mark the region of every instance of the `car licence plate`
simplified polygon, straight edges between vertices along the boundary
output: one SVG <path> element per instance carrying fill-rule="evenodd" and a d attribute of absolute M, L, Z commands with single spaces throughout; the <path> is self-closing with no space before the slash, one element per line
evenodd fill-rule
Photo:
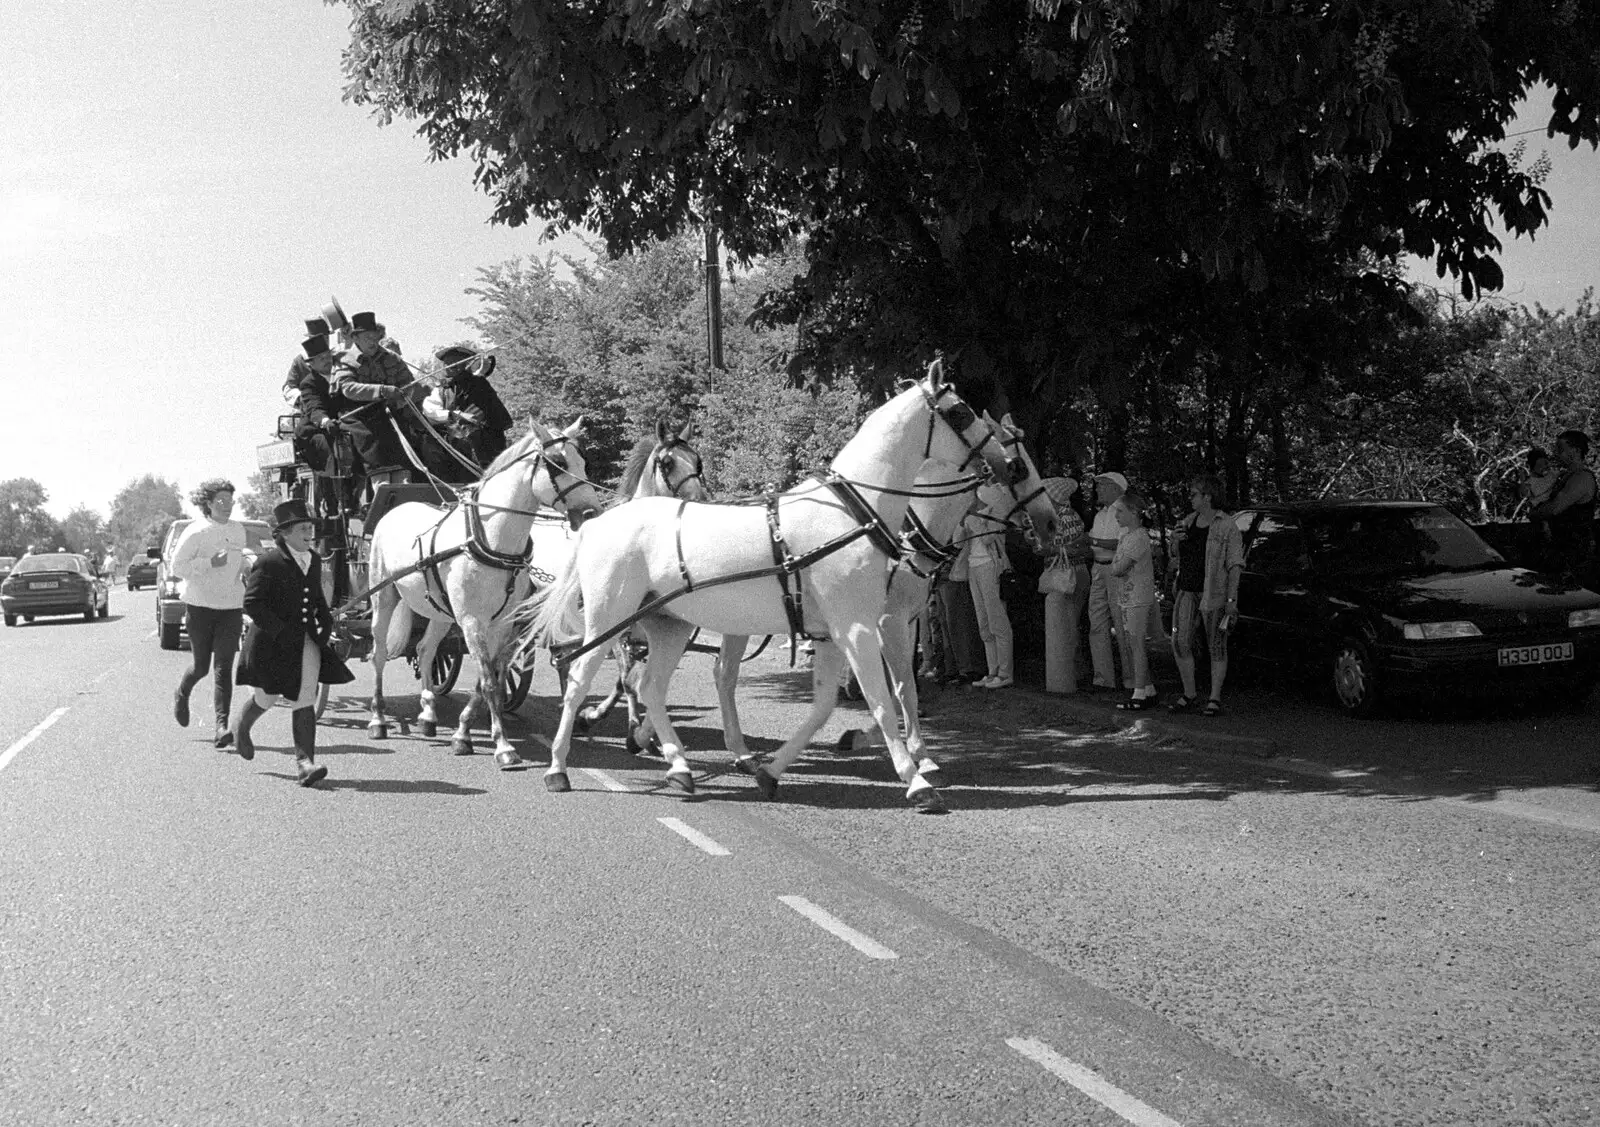
<path fill-rule="evenodd" d="M 59 581 L 34 581 L 29 583 L 29 590 L 36 590 L 57 589 L 61 586 Z"/>
<path fill-rule="evenodd" d="M 1571 642 L 1515 647 L 1503 647 L 1498 650 L 1498 665 L 1504 667 L 1570 661 L 1574 659 L 1574 648 Z"/>

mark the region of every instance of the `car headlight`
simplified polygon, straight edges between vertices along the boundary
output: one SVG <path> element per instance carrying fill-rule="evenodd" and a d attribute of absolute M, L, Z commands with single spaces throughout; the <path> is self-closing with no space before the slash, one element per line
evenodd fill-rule
<path fill-rule="evenodd" d="M 1594 608 L 1569 612 L 1567 623 L 1569 628 L 1600 626 L 1600 608 Z"/>
<path fill-rule="evenodd" d="M 1403 626 L 1403 637 L 1408 640 L 1434 640 L 1460 638 L 1480 637 L 1483 632 L 1471 621 L 1452 621 L 1433 623 L 1408 623 Z"/>

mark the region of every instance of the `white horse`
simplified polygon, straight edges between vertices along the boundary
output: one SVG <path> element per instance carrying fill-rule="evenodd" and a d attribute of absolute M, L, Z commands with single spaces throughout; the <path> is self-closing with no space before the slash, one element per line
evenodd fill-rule
<path fill-rule="evenodd" d="M 971 491 L 913 498 L 909 511 L 913 526 L 908 538 L 908 556 L 892 566 L 880 632 L 889 682 L 899 706 L 901 722 L 908 751 L 918 763 L 919 773 L 937 784 L 940 777 L 940 765 L 927 754 L 919 717 L 919 693 L 915 673 L 915 646 L 912 623 L 928 602 L 936 576 L 959 548 L 952 540 L 963 518 L 974 507 L 976 483 Z M 984 418 L 999 436 L 1012 469 L 1011 494 L 1015 505 L 1002 519 L 1008 522 L 1039 505 L 1051 505 L 1035 464 L 1023 444 L 1024 433 L 1008 413 L 997 424 L 985 413 Z M 870 747 L 884 742 L 879 729 L 847 730 L 839 739 L 840 750 Z M 937 464 L 929 463 L 917 477 L 920 485 Z"/>
<path fill-rule="evenodd" d="M 937 362 L 927 375 L 874 412 L 834 460 L 827 480 L 809 479 L 763 506 L 698 505 L 659 499 L 635 501 L 597 517 L 581 530 L 572 565 L 556 586 L 538 596 L 533 637 L 559 642 L 578 637 L 585 647 L 572 664 L 545 785 L 553 792 L 571 789 L 565 769 L 576 713 L 602 656 L 599 646 L 640 612 L 651 655 L 640 689 L 669 765 L 667 782 L 690 793 L 694 780 L 665 707 L 667 685 L 696 625 L 728 636 L 799 632 L 831 638 L 837 646 L 819 648 L 813 667 L 816 702 L 803 725 L 754 776 L 763 797 L 774 797 L 780 777 L 832 711 L 844 659 L 850 662 L 880 728 L 898 733 L 887 745 L 910 802 L 923 811 L 944 809 L 936 788 L 920 776 L 893 722 L 877 630 L 886 596 L 888 562 L 900 553 L 894 534 L 903 522 L 915 474 L 929 457 L 965 468 L 980 456 L 1004 479 L 1009 477 L 1004 452 L 992 431 L 944 382 Z M 1053 534 L 1054 511 L 1035 531 L 1046 543 Z"/>
<path fill-rule="evenodd" d="M 481 702 L 488 705 L 496 762 L 504 771 L 527 766 L 505 736 L 502 717 L 505 668 L 516 608 L 532 591 L 529 567 L 541 567 L 555 575 L 566 561 L 524 557 L 540 505 L 562 509 L 575 527 L 601 506 L 577 443 L 583 419 L 561 431 L 552 431 L 532 420 L 529 432 L 486 467 L 483 479 L 457 504 L 442 512 L 434 506 L 415 502 L 398 505 L 383 517 L 372 537 L 367 580 L 373 589 L 373 647 L 374 685 L 368 729 L 372 739 L 387 738 L 389 723 L 384 711 L 383 673 L 388 651 L 402 648 L 409 636 L 413 613 L 429 620 L 416 650 L 422 684 L 419 724 L 427 736 L 436 731 L 437 717 L 432 674 L 435 652 L 453 623 L 458 623 L 480 673 L 478 683 L 462 714 L 451 745 L 455 754 L 472 754 L 471 721 Z"/>

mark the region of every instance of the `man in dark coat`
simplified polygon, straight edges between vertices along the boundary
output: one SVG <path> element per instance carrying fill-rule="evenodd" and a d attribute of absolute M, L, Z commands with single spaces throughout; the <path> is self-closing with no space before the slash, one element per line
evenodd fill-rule
<path fill-rule="evenodd" d="M 386 331 L 371 312 L 361 312 L 351 318 L 351 334 L 355 345 L 335 360 L 329 382 L 334 392 L 351 403 L 351 410 L 343 416 L 345 428 L 352 438 L 368 479 L 374 486 L 384 481 L 409 482 L 409 461 L 396 430 L 395 413 L 407 410 L 400 400 L 418 401 L 428 389 L 414 382 L 410 371 L 400 357 L 381 347 Z"/>
<path fill-rule="evenodd" d="M 341 429 L 339 418 L 356 405 L 333 390 L 329 378 L 339 354 L 331 349 L 327 335 L 315 335 L 303 341 L 305 374 L 301 382 L 299 403 L 302 419 L 295 436 L 297 455 L 321 477 L 318 490 L 324 515 L 332 516 L 338 507 L 353 509 L 361 474 L 361 464 L 350 439 Z"/>
<path fill-rule="evenodd" d="M 237 684 L 254 686 L 257 690 L 245 703 L 235 723 L 235 740 L 240 756 L 248 761 L 255 756 L 250 727 L 275 703 L 283 699 L 291 709 L 299 783 L 306 787 L 326 777 L 326 768 L 315 763 L 315 705 L 318 683 L 344 684 L 355 677 L 329 644 L 334 622 L 322 591 L 320 559 L 311 548 L 316 526 L 302 501 L 287 501 L 274 508 L 274 548 L 266 550 L 253 566 L 246 585 L 244 611 L 249 620 L 238 667 Z"/>
<path fill-rule="evenodd" d="M 436 385 L 422 404 L 422 413 L 457 451 L 482 469 L 507 448 L 507 432 L 514 422 L 488 379 L 495 366 L 495 356 L 482 355 L 464 346 L 449 346 L 434 353 L 441 364 Z M 456 459 L 442 452 L 434 471 L 447 481 L 461 483 L 477 479 Z"/>

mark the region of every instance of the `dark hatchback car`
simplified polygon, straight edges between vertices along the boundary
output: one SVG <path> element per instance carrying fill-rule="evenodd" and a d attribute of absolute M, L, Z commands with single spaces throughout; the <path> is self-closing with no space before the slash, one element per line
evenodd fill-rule
<path fill-rule="evenodd" d="M 19 617 L 30 622 L 37 616 L 82 614 L 86 621 L 109 616 L 109 586 L 86 557 L 73 553 L 42 553 L 22 557 L 0 585 L 0 605 L 6 626 L 15 626 Z"/>
<path fill-rule="evenodd" d="M 1281 668 L 1295 668 L 1329 682 L 1340 707 L 1351 715 L 1367 715 L 1384 697 L 1406 693 L 1538 694 L 1558 701 L 1586 698 L 1600 674 L 1600 594 L 1512 565 L 1448 510 L 1425 502 L 1349 501 L 1255 507 L 1236 516 L 1246 548 L 1233 653 Z"/>
<path fill-rule="evenodd" d="M 146 558 L 135 558 L 130 564 L 126 573 L 126 584 L 129 591 L 136 591 L 143 587 L 153 587 L 157 583 L 159 563 L 159 549 L 148 549 Z M 154 557 L 148 555 L 149 550 L 157 553 Z"/>

